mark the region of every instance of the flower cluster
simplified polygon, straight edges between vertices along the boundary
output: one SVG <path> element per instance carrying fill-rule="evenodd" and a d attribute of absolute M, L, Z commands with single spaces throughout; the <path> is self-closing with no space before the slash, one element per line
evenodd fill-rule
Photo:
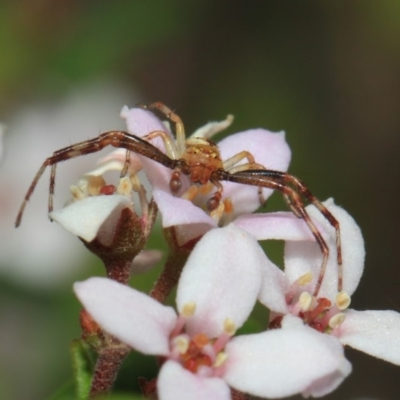
<path fill-rule="evenodd" d="M 263 398 L 280 398 L 298 394 L 319 397 L 331 392 L 350 374 L 352 368 L 343 351 L 347 345 L 400 366 L 400 315 L 393 311 L 355 311 L 348 307 L 362 275 L 365 253 L 361 232 L 352 217 L 330 199 L 323 203 L 340 224 L 343 261 L 343 290 L 338 292 L 338 273 L 335 230 L 313 204 L 305 209 L 328 245 L 330 256 L 320 289 L 315 293 L 322 257 L 321 251 L 306 223 L 292 212 L 256 213 L 261 197 L 266 200 L 272 191 L 229 182 L 223 184 L 222 198 L 217 208 L 210 210 L 206 205 L 214 186 L 210 184 L 194 186 L 182 175 L 182 187 L 172 196 L 170 186 L 172 171 L 151 159 L 118 149 L 100 160 L 98 166 L 70 188 L 74 200 L 64 209 L 53 212 L 52 218 L 83 240 L 87 247 L 101 257 L 106 266 L 108 278 L 93 278 L 74 284 L 74 290 L 89 316 L 90 323 L 82 323 L 84 333 L 99 334 L 103 339 L 99 352 L 111 343 L 125 346 L 145 354 L 157 356 L 161 366 L 156 380 L 142 384 L 144 393 L 162 400 L 247 398 L 246 394 Z M 256 163 L 277 171 L 286 171 L 290 161 L 290 151 L 283 133 L 273 133 L 260 128 L 231 135 L 219 143 L 220 156 L 225 160 L 244 150 L 252 154 Z M 131 269 L 143 270 L 159 261 L 159 253 L 143 251 L 158 209 L 161 213 L 163 230 L 170 250 L 163 272 L 149 296 L 127 285 Z M 152 139 L 152 144 L 171 156 L 166 137 L 172 138 L 171 129 L 147 110 L 124 108 L 121 113 L 131 134 L 141 137 L 155 131 L 164 133 Z M 265 321 L 265 328 L 250 334 L 236 335 L 237 330 L 245 324 L 258 301 L 269 309 L 269 321 Z M 286 241 L 283 270 L 269 261 L 258 240 L 277 239 Z M 192 137 L 209 138 L 232 123 L 232 116 L 223 121 L 210 123 L 194 133 Z M 107 184 L 105 174 L 113 170 L 126 173 L 116 185 Z M 176 309 L 162 304 L 177 283 Z M 140 171 L 144 172 L 149 182 L 145 183 Z"/>

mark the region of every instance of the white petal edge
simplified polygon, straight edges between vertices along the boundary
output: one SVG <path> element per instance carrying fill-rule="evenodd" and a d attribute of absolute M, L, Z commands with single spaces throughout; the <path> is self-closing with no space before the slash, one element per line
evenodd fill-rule
<path fill-rule="evenodd" d="M 285 296 L 289 289 L 289 286 L 286 278 L 283 272 L 269 260 L 267 261 L 262 269 L 262 284 L 258 299 L 261 303 L 267 307 L 272 311 L 279 313 L 286 314 L 288 310 L 287 304 Z"/>
<path fill-rule="evenodd" d="M 314 383 L 333 376 L 334 383 L 327 381 L 323 389 L 334 389 L 338 384 L 336 374 L 340 374 L 342 380 L 351 372 L 351 364 L 343 357 L 343 349 L 341 355 L 331 348 L 329 340 L 334 339 L 340 345 L 337 340 L 306 328 L 299 328 L 295 329 L 280 329 L 267 331 L 259 334 L 236 337 L 230 341 L 225 349 L 228 357 L 224 379 L 234 388 L 256 396 L 271 398 L 279 398 L 305 392 L 311 388 Z"/>
<path fill-rule="evenodd" d="M 74 283 L 74 291 L 86 310 L 99 325 L 107 332 L 133 348 L 145 354 L 165 356 L 169 354 L 169 336 L 176 323 L 176 312 L 170 307 L 164 306 L 148 296 L 132 288 L 107 278 L 93 277 L 85 281 Z"/>
<path fill-rule="evenodd" d="M 346 313 L 346 318 L 340 327 L 339 338 L 343 344 L 394 364 L 400 365 L 400 313 L 391 310 L 381 311 L 358 311 L 349 309 Z"/>
<path fill-rule="evenodd" d="M 305 223 L 290 212 L 275 212 L 271 213 L 246 214 L 239 216 L 235 221 L 236 225 L 250 233 L 258 240 L 271 240 L 269 239 L 292 241 L 315 241 L 314 237 Z"/>
<path fill-rule="evenodd" d="M 265 261 L 265 255 L 258 243 L 253 237 L 244 231 L 231 224 L 224 228 L 214 229 L 206 233 L 193 250 L 183 270 L 177 289 L 177 306 L 180 313 L 186 304 L 193 302 L 197 305 L 194 316 L 187 320 L 187 326 L 189 334 L 202 332 L 214 338 L 223 332 L 223 323 L 229 317 L 238 328 L 244 323 L 254 306 L 261 287 L 261 271 Z"/>
<path fill-rule="evenodd" d="M 51 218 L 58 223 L 65 229 L 71 233 L 89 242 L 95 239 L 100 228 L 105 223 L 109 224 L 108 230 L 112 232 L 118 220 L 120 213 L 124 208 L 128 207 L 132 208 L 132 203 L 127 197 L 120 195 L 113 195 L 111 196 L 100 196 L 88 197 L 72 203 L 65 207 L 50 214 Z M 105 237 L 110 235 L 102 235 Z"/>

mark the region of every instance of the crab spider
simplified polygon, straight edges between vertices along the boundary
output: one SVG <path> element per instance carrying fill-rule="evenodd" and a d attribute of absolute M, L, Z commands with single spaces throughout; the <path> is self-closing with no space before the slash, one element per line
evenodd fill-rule
<path fill-rule="evenodd" d="M 80 156 L 97 152 L 110 145 L 117 148 L 124 148 L 127 152 L 126 161 L 120 176 L 127 172 L 129 164 L 129 157 L 130 151 L 153 160 L 172 170 L 170 185 L 171 192 L 176 194 L 182 186 L 181 175 L 187 175 L 192 184 L 205 185 L 211 183 L 216 189 L 207 202 L 207 211 L 213 211 L 218 207 L 222 197 L 223 189 L 222 181 L 227 181 L 259 187 L 259 195 L 262 188 L 268 188 L 281 192 L 295 216 L 304 220 L 318 244 L 323 256 L 321 267 L 314 293 L 317 296 L 323 280 L 329 255 L 329 248 L 324 238 L 305 209 L 305 201 L 313 204 L 334 228 L 336 233 L 337 260 L 338 266 L 338 292 L 342 291 L 342 252 L 339 222 L 331 213 L 310 191 L 304 183 L 293 175 L 280 171 L 270 170 L 255 162 L 253 155 L 247 151 L 243 151 L 224 161 L 221 158 L 217 145 L 207 139 L 207 135 L 226 128 L 233 121 L 231 116 L 217 126 L 205 131 L 202 136 L 193 136 L 186 139 L 184 126 L 180 117 L 159 101 L 143 108 L 160 111 L 175 125 L 176 136 L 175 140 L 163 131 L 154 131 L 141 138 L 124 131 L 111 131 L 103 133 L 97 137 L 61 149 L 45 160 L 33 180 L 20 207 L 15 224 L 16 228 L 20 225 L 24 209 L 46 167 L 51 166 L 48 207 L 49 213 L 53 210 L 53 198 L 55 185 L 56 167 L 59 162 Z M 164 143 L 166 152 L 165 154 L 148 141 L 160 136 Z M 239 164 L 242 160 L 246 160 L 244 164 Z"/>

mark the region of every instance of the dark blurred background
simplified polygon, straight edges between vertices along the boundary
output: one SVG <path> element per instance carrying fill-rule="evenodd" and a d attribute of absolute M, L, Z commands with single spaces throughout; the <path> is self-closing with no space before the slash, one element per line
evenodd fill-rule
<path fill-rule="evenodd" d="M 351 305 L 357 309 L 392 309 L 400 312 L 400 276 L 397 225 L 400 221 L 399 191 L 400 97 L 400 4 L 397 0 L 373 1 L 242 1 L 132 1 L 21 0 L 0 2 L 0 120 L 9 126 L 4 139 L 5 156 L 0 167 L 0 240 L 0 398 L 5 399 L 41 399 L 53 393 L 71 378 L 68 348 L 71 339 L 80 335 L 77 317 L 79 306 L 70 289 L 75 280 L 102 273 L 99 263 L 88 255 L 79 241 L 47 221 L 46 214 L 47 182 L 42 182 L 28 207 L 22 228 L 14 230 L 13 219 L 30 180 L 42 161 L 56 149 L 93 136 L 108 129 L 124 127 L 118 116 L 121 106 L 160 100 L 178 111 L 190 132 L 210 120 L 222 119 L 230 112 L 236 117 L 231 133 L 253 127 L 264 127 L 274 131 L 285 130 L 293 155 L 290 172 L 303 179 L 320 199 L 332 197 L 355 217 L 364 234 L 367 252 L 365 273 Z M 346 353 L 353 365 L 354 372 L 328 399 L 396 399 L 400 393 L 400 368 L 349 349 Z M 62 166 L 57 188 L 58 207 L 68 198 L 68 186 L 86 171 L 74 161 Z M 130 371 L 129 360 L 118 385 L 121 391 L 135 388 L 137 372 Z M 151 378 L 156 373 L 152 362 L 139 358 L 140 374 Z M 155 274 L 138 279 L 143 288 L 149 287 Z"/>

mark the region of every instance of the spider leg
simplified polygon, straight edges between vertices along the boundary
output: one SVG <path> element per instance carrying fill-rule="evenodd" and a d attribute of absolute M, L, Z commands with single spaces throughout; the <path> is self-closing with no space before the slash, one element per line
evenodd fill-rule
<path fill-rule="evenodd" d="M 233 175 L 226 171 L 220 170 L 215 173 L 215 179 L 217 179 L 272 189 L 280 192 L 289 199 L 289 203 L 296 216 L 303 219 L 309 228 L 321 250 L 323 259 L 320 271 L 314 292 L 314 296 L 317 296 L 321 286 L 326 269 L 329 255 L 329 249 L 327 244 L 320 232 L 310 217 L 305 208 L 301 195 L 303 195 L 320 210 L 324 217 L 331 223 L 338 233 L 338 231 L 334 223 L 339 224 L 333 216 L 320 201 L 316 199 L 305 187 L 301 190 L 297 187 L 293 188 L 287 182 L 294 183 L 284 172 L 266 170 L 262 170 L 239 172 Z M 338 248 L 338 263 L 339 269 L 338 286 L 338 290 L 342 291 L 342 275 L 341 252 L 341 247 Z"/>
<path fill-rule="evenodd" d="M 97 152 L 110 145 L 117 148 L 123 148 L 154 160 L 159 163 L 173 170 L 179 162 L 170 158 L 150 143 L 125 131 L 109 131 L 98 136 L 98 137 L 69 146 L 57 151 L 50 157 L 45 160 L 35 176 L 25 196 L 18 213 L 15 224 L 17 228 L 20 224 L 24 210 L 40 178 L 48 166 L 51 166 L 48 209 L 50 213 L 53 208 L 53 201 L 56 173 L 56 164 L 63 161 L 80 156 Z"/>
<path fill-rule="evenodd" d="M 321 202 L 319 199 L 314 196 L 303 182 L 294 176 L 290 175 L 291 174 L 282 173 L 282 177 L 283 181 L 289 183 L 307 199 L 311 203 L 315 206 L 328 221 L 332 226 L 335 230 L 336 238 L 337 260 L 339 272 L 338 277 L 338 292 L 342 291 L 343 283 L 342 251 L 341 241 L 340 226 L 339 222 L 337 220 Z"/>
<path fill-rule="evenodd" d="M 266 169 L 263 165 L 256 163 L 254 157 L 249 151 L 243 151 L 229 158 L 223 162 L 224 169 L 228 171 L 230 174 L 234 174 L 237 172 L 258 169 Z M 259 201 L 261 206 L 265 204 L 265 200 L 262 193 L 262 187 L 259 187 L 258 190 Z M 239 165 L 235 165 L 244 159 L 247 159 L 247 163 Z"/>
<path fill-rule="evenodd" d="M 163 114 L 171 121 L 175 124 L 176 146 L 179 156 L 175 158 L 181 158 L 185 151 L 186 147 L 185 143 L 186 141 L 186 137 L 183 123 L 180 117 L 175 113 L 171 109 L 161 102 L 156 102 L 151 104 L 144 107 L 153 110 L 157 110 Z"/>
<path fill-rule="evenodd" d="M 165 147 L 166 153 L 170 158 L 175 159 L 181 158 L 182 154 L 178 156 L 178 150 L 176 145 L 174 141 L 166 132 L 162 131 L 154 131 L 144 136 L 143 139 L 149 141 L 157 137 L 161 137 L 163 141 Z"/>

